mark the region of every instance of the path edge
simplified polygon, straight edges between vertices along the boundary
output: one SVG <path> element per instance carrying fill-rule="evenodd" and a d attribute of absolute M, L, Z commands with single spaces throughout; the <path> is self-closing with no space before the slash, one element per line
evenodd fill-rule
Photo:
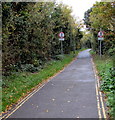
<path fill-rule="evenodd" d="M 93 68 L 94 75 L 96 80 L 95 84 L 96 88 L 96 93 L 97 101 L 98 115 L 101 120 L 104 116 L 104 119 L 107 120 L 107 116 L 104 103 L 104 99 L 102 95 L 102 92 L 100 90 L 100 79 L 98 75 L 98 70 L 97 72 L 96 66 L 94 62 L 92 57 L 91 56 L 91 60 Z"/>
<path fill-rule="evenodd" d="M 65 70 L 65 68 L 72 64 L 77 58 L 76 56 L 75 56 L 70 63 L 67 64 L 60 70 L 52 76 L 44 80 L 36 86 L 32 88 L 32 91 L 31 89 L 29 95 L 27 92 L 27 95 L 23 98 L 20 100 L 21 99 L 17 100 L 21 102 L 15 104 L 14 108 L 12 108 L 7 111 L 6 112 L 2 117 L 1 115 L 1 119 L 3 120 L 6 120 L 8 118 L 17 110 L 28 100 L 36 93 L 41 89 L 49 82 L 59 74 Z"/>

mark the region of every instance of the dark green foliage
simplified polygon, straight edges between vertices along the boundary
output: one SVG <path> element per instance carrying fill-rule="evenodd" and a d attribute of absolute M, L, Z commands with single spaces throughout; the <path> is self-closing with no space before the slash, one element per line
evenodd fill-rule
<path fill-rule="evenodd" d="M 50 2 L 49 3 L 45 2 L 31 3 L 33 2 L 27 3 L 29 2 L 11 2 L 7 3 L 3 2 L 2 5 L 2 18 L 3 22 L 2 27 L 2 34 L 3 42 L 2 40 L 3 47 L 3 51 L 2 49 L 3 54 L 2 58 L 3 71 L 3 75 L 9 75 L 13 72 L 22 70 L 22 66 L 25 66 L 25 70 L 23 69 L 24 71 L 28 71 L 33 72 L 37 70 L 39 70 L 44 62 L 49 61 L 52 57 L 53 56 L 60 54 L 60 42 L 58 36 L 59 32 L 62 30 L 65 34 L 65 41 L 63 42 L 64 46 L 64 53 L 70 53 L 71 49 L 70 39 L 68 35 L 68 33 L 72 33 L 73 29 L 76 27 L 76 31 L 78 26 L 75 26 L 75 21 L 71 15 L 71 9 L 66 6 L 62 5 L 63 4 L 56 5 L 56 3 Z M 73 36 L 72 42 L 77 36 L 80 38 L 78 34 L 72 34 Z M 77 47 L 77 42 L 79 42 L 77 38 L 76 40 L 76 45 Z"/>
<path fill-rule="evenodd" d="M 92 12 L 92 6 L 91 8 L 87 10 L 84 14 L 84 23 L 88 29 L 89 31 L 91 27 L 90 17 L 90 13 Z"/>
<path fill-rule="evenodd" d="M 100 90 L 104 92 L 107 97 L 106 103 L 109 109 L 108 114 L 109 112 L 109 115 L 113 118 L 115 118 L 115 67 L 113 66 L 113 62 L 111 58 L 103 57 L 100 59 L 100 58 L 95 56 L 94 59 L 96 63 L 99 73 L 99 75 L 101 78 L 101 85 Z"/>
<path fill-rule="evenodd" d="M 108 51 L 108 55 L 113 56 L 115 55 L 115 48 L 110 48 Z"/>
<path fill-rule="evenodd" d="M 101 89 L 107 92 L 110 92 L 114 90 L 115 90 L 115 69 L 113 68 L 109 68 L 109 71 L 104 72 L 106 71 L 102 71 L 102 73 L 100 73 L 100 74 L 103 80 L 102 83 L 101 87 L 102 85 Z M 115 92 L 115 91 L 114 91 L 114 92 Z"/>
<path fill-rule="evenodd" d="M 102 71 L 104 72 L 100 74 L 103 80 L 101 84 L 101 90 L 107 93 L 108 98 L 107 105 L 107 106 L 111 108 L 109 111 L 109 112 L 112 117 L 115 117 L 115 68 L 111 67 L 113 68 L 109 68 L 111 69 L 107 72 L 108 71 Z"/>
<path fill-rule="evenodd" d="M 104 40 L 102 42 L 102 54 L 106 54 L 108 53 L 111 57 L 114 53 L 112 52 L 114 52 L 115 44 L 115 32 L 114 34 L 115 28 L 115 19 L 114 15 L 115 7 L 115 2 L 96 2 L 90 9 L 85 12 L 84 18 L 84 22 L 86 26 L 92 35 L 92 40 L 91 38 L 92 43 L 92 47 L 96 52 L 97 54 L 99 51 L 99 41 L 97 40 L 98 38 L 98 33 L 100 30 L 100 28 L 103 32 L 104 30 Z"/>
<path fill-rule="evenodd" d="M 3 87 L 2 92 L 2 111 L 8 110 L 8 106 L 9 108 L 11 104 L 12 105 L 16 103 L 17 103 L 18 100 L 23 96 L 24 96 L 34 88 L 32 87 L 35 87 L 44 80 L 45 80 L 52 76 L 62 69 L 63 69 L 63 67 L 71 62 L 73 58 L 73 54 L 69 54 L 71 55 L 66 55 L 62 56 L 65 58 L 62 60 L 56 60 L 58 61 L 54 60 L 50 61 L 46 64 L 45 65 L 43 69 L 36 73 L 24 72 L 13 72 L 12 75 L 7 76 L 3 76 L 3 80 L 4 79 L 2 83 Z M 33 67 L 32 65 L 26 65 L 27 69 L 28 67 Z M 78 53 L 79 52 L 75 53 L 78 54 Z M 25 67 L 24 68 L 25 70 Z"/>
<path fill-rule="evenodd" d="M 40 65 L 39 67 L 36 67 L 32 64 L 23 64 L 25 65 L 21 65 L 21 70 L 25 72 L 35 72 L 39 70 L 40 69 Z"/>
<path fill-rule="evenodd" d="M 108 96 L 107 107 L 108 105 L 111 109 L 108 111 L 112 117 L 113 118 L 115 118 L 115 89 L 113 92 L 112 90 L 110 94 L 108 94 Z"/>
<path fill-rule="evenodd" d="M 54 58 L 52 59 L 59 60 L 63 60 L 64 59 L 64 55 L 56 55 L 52 57 Z"/>

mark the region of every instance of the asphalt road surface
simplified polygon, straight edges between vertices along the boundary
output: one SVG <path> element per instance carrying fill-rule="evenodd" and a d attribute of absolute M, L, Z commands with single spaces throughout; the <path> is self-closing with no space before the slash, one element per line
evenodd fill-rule
<path fill-rule="evenodd" d="M 92 66 L 91 59 L 89 52 L 89 50 L 85 50 L 85 51 L 80 52 L 76 60 L 73 62 L 68 66 L 60 73 L 57 76 L 53 78 L 43 87 L 36 93 L 18 109 L 9 117 L 12 118 L 98 118 L 98 113 L 96 96 L 95 79 Z"/>

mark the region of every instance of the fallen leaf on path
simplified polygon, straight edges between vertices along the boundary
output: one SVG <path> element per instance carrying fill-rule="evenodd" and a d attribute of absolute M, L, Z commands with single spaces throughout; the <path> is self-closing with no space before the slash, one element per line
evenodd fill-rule
<path fill-rule="evenodd" d="M 49 112 L 48 109 L 44 112 Z"/>

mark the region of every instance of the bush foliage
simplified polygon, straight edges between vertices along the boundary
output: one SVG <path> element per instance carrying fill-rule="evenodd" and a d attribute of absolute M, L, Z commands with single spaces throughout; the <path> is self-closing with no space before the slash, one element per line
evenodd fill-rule
<path fill-rule="evenodd" d="M 64 53 L 68 54 L 72 50 L 72 46 L 74 42 L 77 50 L 78 46 L 79 47 L 77 43 L 78 43 L 80 38 L 81 32 L 80 33 L 79 28 L 78 22 L 77 25 L 75 20 L 71 15 L 71 10 L 69 7 L 62 4 L 58 4 L 58 5 L 54 2 L 29 2 L 31 3 L 25 2 L 3 2 L 2 5 L 2 22 L 3 20 L 2 27 L 2 34 L 3 42 L 2 40 L 3 48 L 3 57 L 2 61 L 3 65 L 3 75 L 10 75 L 12 71 L 22 69 L 22 65 L 26 67 L 25 69 L 28 71 L 32 71 L 33 72 L 39 69 L 39 64 L 44 63 L 44 62 L 49 60 L 54 56 L 60 54 L 60 43 L 58 35 L 61 30 L 65 33 L 65 41 L 63 41 Z M 69 37 L 72 36 L 71 38 Z"/>
<path fill-rule="evenodd" d="M 96 2 L 92 7 L 85 12 L 84 18 L 84 22 L 87 28 L 90 32 L 89 37 L 88 35 L 86 39 L 86 37 L 87 33 L 85 36 L 84 42 L 83 43 L 87 44 L 88 41 L 90 41 L 91 46 L 96 52 L 97 54 L 99 51 L 99 46 L 100 44 L 98 40 L 98 33 L 100 30 L 104 32 L 104 40 L 102 42 L 102 54 L 109 54 L 111 57 L 114 53 L 115 49 L 115 32 L 114 34 L 115 28 L 115 19 L 114 15 L 115 7 L 115 2 Z"/>
<path fill-rule="evenodd" d="M 115 67 L 113 66 L 113 62 L 111 58 L 104 57 L 104 55 L 100 60 L 99 56 L 97 57 L 98 56 L 94 56 L 94 58 L 97 68 L 99 72 L 99 76 L 101 77 L 101 85 L 100 90 L 104 92 L 107 98 L 106 101 L 107 106 L 109 109 L 109 111 L 107 111 L 108 113 L 111 117 L 111 118 L 115 118 Z"/>

